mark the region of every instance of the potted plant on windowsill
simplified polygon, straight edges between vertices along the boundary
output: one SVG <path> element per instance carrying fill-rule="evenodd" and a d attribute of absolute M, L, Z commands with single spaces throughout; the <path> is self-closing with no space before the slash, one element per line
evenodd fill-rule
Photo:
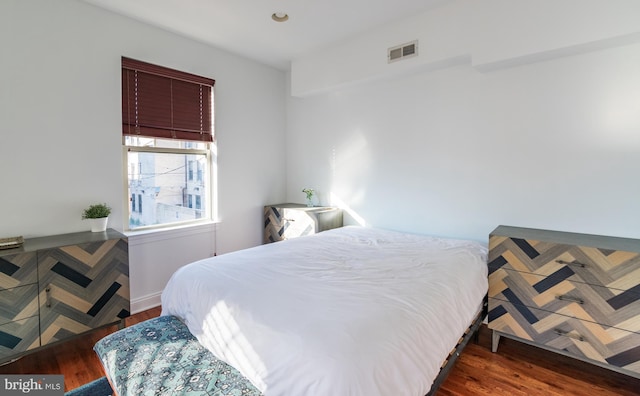
<path fill-rule="evenodd" d="M 82 219 L 89 219 L 91 227 L 91 232 L 101 232 L 105 231 L 107 226 L 108 218 L 111 212 L 111 208 L 105 203 L 97 204 L 91 205 L 83 211 Z"/>

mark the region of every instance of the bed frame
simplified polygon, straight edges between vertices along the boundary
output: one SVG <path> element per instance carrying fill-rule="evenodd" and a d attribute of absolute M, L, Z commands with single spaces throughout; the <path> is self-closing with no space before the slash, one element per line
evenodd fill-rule
<path fill-rule="evenodd" d="M 193 385 L 191 377 L 206 368 L 214 366 L 225 372 L 226 383 L 220 383 L 216 380 L 209 382 L 206 376 L 201 375 L 207 389 L 221 389 L 232 384 L 243 384 L 242 376 L 234 368 L 219 360 L 199 343 L 182 322 L 173 316 L 161 316 L 132 326 L 108 335 L 97 343 L 94 348 L 103 365 L 106 374 L 116 395 L 140 391 L 144 394 L 152 394 L 156 378 L 161 378 L 164 386 L 187 389 Z M 477 342 L 478 330 L 487 314 L 487 297 L 485 296 L 480 312 L 465 332 L 442 365 L 439 373 L 426 396 L 432 396 L 436 394 L 465 347 L 472 338 Z M 171 383 L 165 383 L 161 377 L 166 362 L 153 356 L 164 356 L 166 351 L 179 347 L 184 364 L 179 365 L 184 373 L 177 373 L 175 380 Z M 256 396 L 260 394 L 256 388 L 242 388 L 240 393 Z M 145 360 L 145 364 L 132 365 L 132 360 Z M 141 344 L 145 344 L 144 351 L 137 351 Z M 193 360 L 200 363 L 193 365 Z M 120 385 L 119 389 L 113 385 Z M 187 373 L 187 368 L 192 373 Z"/>
<path fill-rule="evenodd" d="M 433 384 L 430 390 L 425 396 L 434 396 L 442 384 L 443 384 L 458 358 L 468 343 L 473 338 L 475 343 L 478 343 L 479 329 L 488 312 L 488 299 L 486 294 L 483 300 L 482 307 L 480 311 L 472 323 L 462 336 L 441 367 L 440 371 Z"/>

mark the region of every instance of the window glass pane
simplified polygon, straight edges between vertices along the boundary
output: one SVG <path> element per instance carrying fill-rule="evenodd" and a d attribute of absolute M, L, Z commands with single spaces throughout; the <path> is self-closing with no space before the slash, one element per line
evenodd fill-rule
<path fill-rule="evenodd" d="M 141 151 L 136 151 L 132 148 L 128 152 L 128 168 L 130 172 L 128 176 L 128 195 L 131 200 L 129 216 L 129 229 L 135 229 L 140 227 L 167 224 L 199 219 L 208 217 L 207 208 L 211 205 L 207 202 L 209 186 L 207 182 L 208 159 L 206 154 L 181 153 L 164 153 Z M 204 170 L 205 174 L 203 178 L 199 180 L 193 177 L 189 177 L 194 168 Z M 197 196 L 201 205 L 194 205 L 193 196 Z"/>

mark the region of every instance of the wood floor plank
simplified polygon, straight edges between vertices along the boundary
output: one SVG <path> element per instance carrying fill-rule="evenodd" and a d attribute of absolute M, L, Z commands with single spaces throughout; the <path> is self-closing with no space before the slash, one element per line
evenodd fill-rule
<path fill-rule="evenodd" d="M 583 362 L 504 338 L 500 342 L 498 353 L 491 353 L 490 348 L 490 331 L 484 324 L 480 330 L 480 335 L 478 344 L 470 343 L 460 356 L 454 367 L 438 392 L 436 396 L 467 396 L 471 395 L 488 396 L 563 396 L 572 395 L 625 396 L 640 395 L 640 380 Z M 115 325 L 86 334 L 71 341 L 55 345 L 24 357 L 15 362 L 0 367 L 0 374 L 63 374 L 65 378 L 65 390 L 71 390 L 104 375 L 101 364 L 93 350 L 93 345 L 103 337 L 118 329 Z M 158 316 L 162 310 L 158 307 L 133 315 L 125 321 L 127 326 Z"/>

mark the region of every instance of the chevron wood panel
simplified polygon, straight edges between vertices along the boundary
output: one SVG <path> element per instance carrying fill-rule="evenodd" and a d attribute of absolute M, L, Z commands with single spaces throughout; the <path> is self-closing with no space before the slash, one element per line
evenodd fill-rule
<path fill-rule="evenodd" d="M 263 239 L 264 243 L 268 243 L 283 240 L 283 236 L 285 229 L 286 223 L 284 220 L 284 216 L 283 209 L 275 206 L 264 206 L 264 235 Z"/>
<path fill-rule="evenodd" d="M 573 281 L 568 271 L 561 270 L 562 274 L 553 274 L 547 277 L 535 274 L 525 273 L 502 268 L 492 272 L 489 278 L 489 284 L 490 296 L 497 300 L 508 301 L 520 304 L 523 308 L 530 307 L 537 308 L 549 313 L 559 313 L 576 318 L 619 328 L 628 331 L 640 333 L 640 294 L 633 289 L 624 291 Z"/>
<path fill-rule="evenodd" d="M 570 277 L 574 281 L 624 290 L 633 290 L 640 294 L 640 252 L 634 252 L 607 250 L 588 246 L 568 245 L 535 240 L 530 240 L 493 235 L 490 237 L 489 270 L 491 272 L 501 268 L 551 277 L 549 283 L 552 284 L 556 278 Z"/>
<path fill-rule="evenodd" d="M 29 285 L 16 287 L 11 289 L 0 290 L 0 325 L 6 323 L 23 319 L 29 317 L 38 315 L 38 288 L 37 284 L 31 284 Z"/>
<path fill-rule="evenodd" d="M 12 288 L 29 284 L 37 283 L 37 256 L 36 252 L 26 252 L 28 253 L 6 254 L 0 255 L 0 290 Z"/>
<path fill-rule="evenodd" d="M 37 315 L 31 317 L 7 323 L 0 325 L 0 362 L 6 358 L 40 346 L 39 319 Z"/>
<path fill-rule="evenodd" d="M 39 254 L 40 329 L 43 336 L 43 345 L 69 337 L 103 325 L 113 323 L 128 316 L 130 309 L 128 251 L 127 239 L 122 238 L 43 250 Z"/>
<path fill-rule="evenodd" d="M 314 213 L 302 210 L 284 209 L 284 215 L 286 223 L 286 227 L 283 234 L 284 239 L 288 239 L 312 234 L 316 233 L 318 220 Z"/>
<path fill-rule="evenodd" d="M 41 344 L 46 345 L 53 342 L 60 341 L 73 336 L 79 334 L 89 331 L 92 327 L 87 326 L 64 315 L 59 315 L 54 317 L 49 317 L 53 319 L 49 322 L 41 333 Z"/>
<path fill-rule="evenodd" d="M 626 331 L 582 320 L 529 307 L 520 306 L 505 301 L 489 298 L 489 322 L 492 329 L 528 340 L 552 349 L 604 364 L 615 366 L 628 371 L 632 375 L 636 376 L 640 375 L 640 334 Z"/>

